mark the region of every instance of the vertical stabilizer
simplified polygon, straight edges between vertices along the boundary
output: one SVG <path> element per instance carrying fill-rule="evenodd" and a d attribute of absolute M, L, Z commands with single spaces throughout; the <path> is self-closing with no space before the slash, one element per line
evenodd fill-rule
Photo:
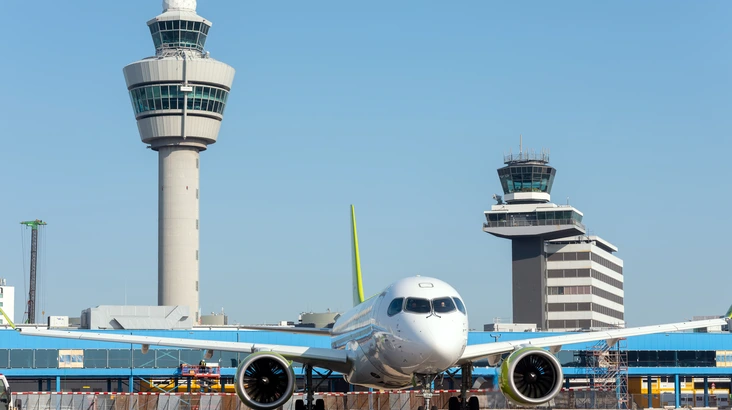
<path fill-rule="evenodd" d="M 351 205 L 351 216 L 352 246 L 353 268 L 353 305 L 356 306 L 364 301 L 364 296 L 362 279 L 358 243 L 357 229 L 356 224 L 355 209 L 353 205 Z"/>

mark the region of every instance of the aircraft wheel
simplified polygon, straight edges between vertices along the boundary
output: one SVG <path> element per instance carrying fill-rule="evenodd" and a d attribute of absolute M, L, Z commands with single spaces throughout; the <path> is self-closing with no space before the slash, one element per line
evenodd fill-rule
<path fill-rule="evenodd" d="M 457 398 L 459 397 L 451 397 L 448 401 L 448 410 L 460 410 L 460 400 Z"/>
<path fill-rule="evenodd" d="M 295 410 L 305 410 L 304 400 L 296 400 L 295 403 Z"/>
<path fill-rule="evenodd" d="M 479 400 L 477 397 L 473 396 L 468 399 L 468 410 L 479 410 Z"/>
<path fill-rule="evenodd" d="M 317 410 L 325 410 L 325 404 L 323 399 L 319 399 L 315 400 L 315 405 L 314 409 Z"/>

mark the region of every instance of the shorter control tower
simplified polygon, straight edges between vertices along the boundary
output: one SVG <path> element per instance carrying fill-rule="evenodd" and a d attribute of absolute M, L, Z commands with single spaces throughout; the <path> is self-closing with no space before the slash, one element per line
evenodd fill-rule
<path fill-rule="evenodd" d="M 505 167 L 497 169 L 504 195 L 495 197 L 498 203 L 485 212 L 486 221 L 483 228 L 484 232 L 512 241 L 512 268 L 513 322 L 518 323 L 536 324 L 539 329 L 549 330 L 547 314 L 547 282 L 545 241 L 586 234 L 582 222 L 583 214 L 578 210 L 568 205 L 562 206 L 551 203 L 550 195 L 556 171 L 553 167 L 549 166 L 549 155 L 546 150 L 539 153 L 521 152 L 504 156 Z"/>

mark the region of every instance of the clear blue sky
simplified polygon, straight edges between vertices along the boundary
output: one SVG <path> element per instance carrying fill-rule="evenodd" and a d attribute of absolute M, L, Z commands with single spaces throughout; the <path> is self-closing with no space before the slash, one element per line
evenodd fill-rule
<path fill-rule="evenodd" d="M 512 2 L 464 1 L 459 4 L 433 1 L 305 2 L 199 0 L 198 13 L 214 23 L 206 46 L 212 57 L 232 65 L 237 71 L 218 142 L 201 155 L 201 304 L 204 314 L 225 308 L 232 322 L 253 323 L 296 318 L 301 311 L 346 310 L 350 302 L 349 203 L 357 206 L 366 293 L 373 294 L 394 279 L 411 274 L 433 275 L 453 283 L 466 301 L 474 329 L 496 317 L 511 319 L 510 242 L 482 233 L 483 214 L 500 188 L 496 173 L 505 151 L 517 150 L 520 133 L 527 148 L 551 148 L 551 164 L 558 169 L 552 199 L 580 208 L 590 231 L 616 244 L 625 263 L 626 316 L 629 326 L 680 320 L 696 315 L 723 313 L 732 301 L 729 285 L 730 189 L 732 142 L 732 55 L 730 51 L 732 3 L 725 1 Z M 155 52 L 145 22 L 161 12 L 161 0 L 80 1 L 4 1 L 3 97 L 0 101 L 3 149 L 0 218 L 0 274 L 17 288 L 16 318 L 22 317 L 25 281 L 20 221 L 39 218 L 47 221 L 40 298 L 46 313 L 77 316 L 84 307 L 124 303 L 126 284 L 128 304 L 157 304 L 157 157 L 140 142 L 121 67 Z"/>

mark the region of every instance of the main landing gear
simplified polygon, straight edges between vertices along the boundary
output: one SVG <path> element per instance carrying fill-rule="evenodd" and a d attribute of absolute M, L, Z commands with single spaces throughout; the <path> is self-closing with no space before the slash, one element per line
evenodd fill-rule
<path fill-rule="evenodd" d="M 333 373 L 330 369 L 324 374 L 317 371 L 310 365 L 304 365 L 303 369 L 305 373 L 305 402 L 301 399 L 295 400 L 295 410 L 325 410 L 325 404 L 323 399 L 314 400 L 314 391 Z M 313 372 L 317 373 L 321 380 L 313 387 Z"/>
<path fill-rule="evenodd" d="M 471 387 L 472 381 L 472 363 L 461 365 L 461 377 L 460 398 L 456 397 L 451 397 L 448 401 L 448 410 L 479 410 L 479 401 L 477 397 L 473 396 L 468 399 L 468 391 Z M 456 372 L 451 374 L 448 371 L 448 375 L 454 380 L 454 376 Z"/>

